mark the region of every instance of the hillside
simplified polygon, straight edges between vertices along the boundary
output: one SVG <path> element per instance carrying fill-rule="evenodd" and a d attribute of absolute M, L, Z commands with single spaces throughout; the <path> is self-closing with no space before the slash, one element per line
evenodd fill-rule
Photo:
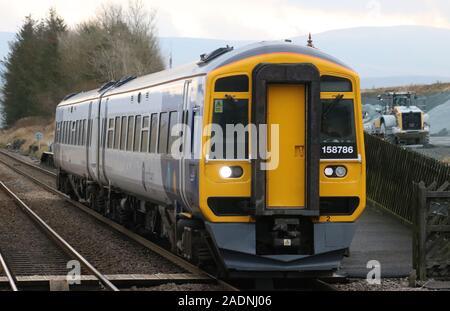
<path fill-rule="evenodd" d="M 395 27 L 369 27 L 335 30 L 312 35 L 315 46 L 325 52 L 333 55 L 350 65 L 361 75 L 363 88 L 381 87 L 399 85 L 422 84 L 429 84 L 437 81 L 450 82 L 450 63 L 447 58 L 450 51 L 450 29 L 446 29 L 418 26 L 399 26 Z M 250 41 L 215 40 L 211 39 L 185 38 L 160 38 L 160 45 L 167 61 L 172 50 L 173 66 L 200 59 L 199 55 L 221 46 L 230 45 L 238 47 L 246 44 Z M 305 45 L 307 40 L 306 35 L 292 38 L 294 43 Z"/>
<path fill-rule="evenodd" d="M 436 84 L 420 85 L 413 85 L 393 87 L 368 89 L 363 90 L 362 97 L 364 104 L 369 104 L 374 105 L 378 104 L 377 96 L 384 93 L 392 91 L 409 91 L 416 92 L 419 97 L 420 104 L 425 106 L 425 110 L 429 111 L 438 106 L 441 105 L 450 100 L 450 83 L 434 83 Z"/>

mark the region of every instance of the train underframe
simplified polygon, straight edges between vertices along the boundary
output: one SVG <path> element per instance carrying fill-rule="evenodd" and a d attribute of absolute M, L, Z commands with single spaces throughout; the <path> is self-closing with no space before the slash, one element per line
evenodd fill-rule
<path fill-rule="evenodd" d="M 313 224 L 309 218 L 266 217 L 258 218 L 255 223 L 213 223 L 191 218 L 186 214 L 176 212 L 174 206 L 162 206 L 122 192 L 118 189 L 100 186 L 95 182 L 60 171 L 57 178 L 58 190 L 70 196 L 73 200 L 81 202 L 102 215 L 145 237 L 155 241 L 178 255 L 203 268 L 224 278 L 286 278 L 330 276 L 337 270 L 343 257 L 347 255 L 355 230 L 355 223 L 341 223 Z M 293 244 L 287 248 L 283 244 L 287 237 L 299 237 L 290 240 Z M 276 233 L 270 228 L 278 227 Z"/>

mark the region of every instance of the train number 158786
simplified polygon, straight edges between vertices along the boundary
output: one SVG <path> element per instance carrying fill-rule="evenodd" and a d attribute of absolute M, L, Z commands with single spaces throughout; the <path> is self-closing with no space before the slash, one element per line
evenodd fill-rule
<path fill-rule="evenodd" d="M 352 146 L 323 146 L 322 149 L 323 154 L 353 154 L 354 152 L 354 147 Z"/>

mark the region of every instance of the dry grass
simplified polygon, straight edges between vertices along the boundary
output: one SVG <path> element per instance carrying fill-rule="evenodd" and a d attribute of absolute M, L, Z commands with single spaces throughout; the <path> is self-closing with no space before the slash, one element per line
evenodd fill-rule
<path fill-rule="evenodd" d="M 434 83 L 436 84 L 424 85 L 414 85 L 394 87 L 385 88 L 369 89 L 363 90 L 363 93 L 368 95 L 376 93 L 376 95 L 381 94 L 392 91 L 410 91 L 415 92 L 419 95 L 423 95 L 433 93 L 437 93 L 450 91 L 450 83 Z"/>
<path fill-rule="evenodd" d="M 41 153 L 48 150 L 48 146 L 54 141 L 54 130 L 55 128 L 54 119 L 51 119 L 39 117 L 29 117 L 18 120 L 11 128 L 0 130 L 0 146 L 4 147 L 8 144 L 13 142 L 18 139 L 22 139 L 26 142 L 21 146 L 21 151 L 25 154 L 29 154 L 29 147 L 35 145 L 39 145 L 35 139 L 35 133 L 39 131 L 45 136 L 41 142 L 41 148 L 35 156 L 40 157 Z"/>

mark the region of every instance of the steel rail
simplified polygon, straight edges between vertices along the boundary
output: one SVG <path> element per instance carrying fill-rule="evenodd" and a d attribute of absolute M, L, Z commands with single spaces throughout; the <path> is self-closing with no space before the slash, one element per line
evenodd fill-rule
<path fill-rule="evenodd" d="M 36 178 L 0 159 L 0 163 L 2 163 L 17 173 L 29 179 L 35 184 L 60 197 L 70 204 L 86 213 L 130 239 L 144 247 L 156 253 L 176 265 L 191 273 L 208 277 L 213 280 L 218 284 L 231 291 L 239 291 L 239 289 L 216 277 L 194 265 L 157 244 L 127 229 L 121 225 L 111 220 L 92 210 L 79 202 L 72 200 L 69 196 L 50 186 L 42 182 Z"/>
<path fill-rule="evenodd" d="M 79 260 L 82 265 L 97 277 L 100 282 L 108 289 L 114 291 L 118 291 L 118 288 L 113 284 L 91 264 L 54 230 L 43 220 L 29 207 L 13 192 L 2 182 L 0 180 L 0 186 L 17 204 L 27 215 L 41 227 L 48 236 L 54 240 L 65 251 L 78 260 Z"/>
<path fill-rule="evenodd" d="M 57 174 L 53 172 L 43 168 L 39 166 L 28 162 L 24 160 L 14 156 L 8 152 L 0 149 L 0 154 L 4 155 L 18 162 L 27 166 L 35 169 L 47 175 L 52 177 L 56 177 L 57 175 Z"/>
<path fill-rule="evenodd" d="M 0 251 L 0 263 L 3 270 L 5 274 L 12 291 L 18 291 L 18 288 L 16 284 L 15 279 L 4 258 Z"/>

